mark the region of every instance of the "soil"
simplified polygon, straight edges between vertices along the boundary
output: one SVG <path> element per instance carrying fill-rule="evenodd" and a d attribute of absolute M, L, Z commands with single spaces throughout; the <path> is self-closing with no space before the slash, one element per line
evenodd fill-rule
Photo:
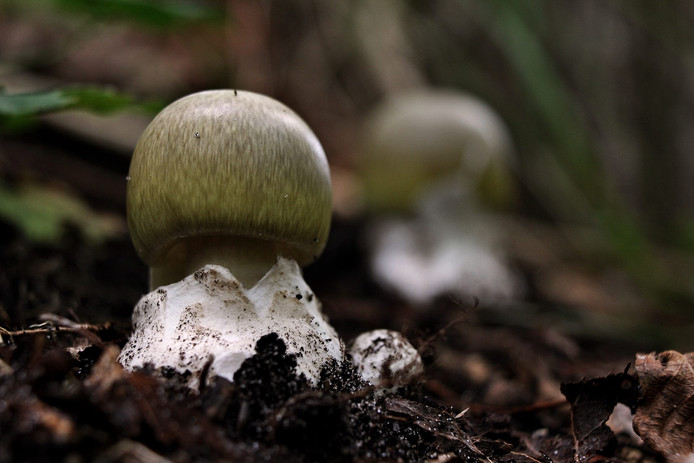
<path fill-rule="evenodd" d="M 627 343 L 568 334 L 536 315 L 558 310 L 536 293 L 529 296 L 537 318 L 486 305 L 484 301 L 459 301 L 445 296 L 426 307 L 414 307 L 379 288 L 368 273 L 363 245 L 364 220 L 336 218 L 324 257 L 304 271 L 306 280 L 323 303 L 326 314 L 346 341 L 369 329 L 386 328 L 402 331 L 420 352 L 425 362 L 425 375 L 412 385 L 390 390 L 376 389 L 360 380 L 349 363 L 327 367 L 317 388 L 294 374 L 295 361 L 277 336 L 269 335 L 257 341 L 256 354 L 245 362 L 231 382 L 217 377 L 205 382 L 197 394 L 179 386 L 182 382 L 173 373 L 163 378 L 148 371 L 124 372 L 115 359 L 129 336 L 131 308 L 146 290 L 146 268 L 137 258 L 126 233 L 98 245 L 90 244 L 76 227 L 67 226 L 60 242 L 40 245 L 28 241 L 13 224 L 0 220 L 0 325 L 3 329 L 0 350 L 0 463 L 27 461 L 173 462 L 204 461 L 500 461 L 529 462 L 611 461 L 660 461 L 658 456 L 643 448 L 626 427 L 616 433 L 604 425 L 618 402 L 635 409 L 639 386 L 630 366 L 637 348 Z M 123 165 L 116 163 L 108 168 L 117 178 Z M 100 204 L 116 212 L 123 204 Z"/>

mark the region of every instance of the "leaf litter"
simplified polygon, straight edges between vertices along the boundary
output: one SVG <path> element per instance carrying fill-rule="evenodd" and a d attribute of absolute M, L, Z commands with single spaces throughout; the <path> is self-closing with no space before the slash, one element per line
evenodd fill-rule
<path fill-rule="evenodd" d="M 634 425 L 637 432 L 648 445 L 663 454 L 669 462 L 694 461 L 694 353 L 681 354 L 675 351 L 667 351 L 661 353 L 637 354 L 635 365 L 642 390 L 642 396 L 634 418 Z"/>
<path fill-rule="evenodd" d="M 419 346 L 426 363 L 425 382 L 383 391 L 362 382 L 349 362 L 326 367 L 317 388 L 293 372 L 297 362 L 277 336 L 265 336 L 231 382 L 218 378 L 207 381 L 198 394 L 191 393 L 175 373 L 162 379 L 146 369 L 132 373 L 124 371 L 116 360 L 130 330 L 126 319 L 134 295 L 131 265 L 136 262 L 126 239 L 108 242 L 95 251 L 85 252 L 77 235 L 55 248 L 26 247 L 19 235 L 1 227 L 6 239 L 0 250 L 8 264 L 0 284 L 5 290 L 1 297 L 0 324 L 3 328 L 0 356 L 0 463 L 20 461 L 143 461 L 147 462 L 219 460 L 236 461 L 440 461 L 493 462 L 658 461 L 658 454 L 615 436 L 605 423 L 618 401 L 633 409 L 639 381 L 645 381 L 637 360 L 638 380 L 626 372 L 563 384 L 567 401 L 557 400 L 557 392 L 549 391 L 575 362 L 576 349 L 565 349 L 555 336 L 501 327 L 485 327 L 450 304 L 438 304 L 429 315 L 415 318 L 417 325 L 410 328 L 409 337 Z M 344 318 L 336 323 L 349 332 L 348 317 L 366 312 L 356 299 L 345 305 Z M 645 442 L 664 454 L 669 450 L 647 435 L 649 426 L 638 427 Z M 56 261 L 66 261 L 78 255 L 81 267 L 44 265 Z M 69 307 L 53 300 L 55 294 L 73 294 Z M 647 407 L 657 399 L 637 404 L 637 413 L 653 414 Z M 38 322 L 32 329 L 21 328 L 24 319 Z M 28 300 L 23 285 L 37 294 Z M 445 320 L 459 320 L 447 326 Z"/>

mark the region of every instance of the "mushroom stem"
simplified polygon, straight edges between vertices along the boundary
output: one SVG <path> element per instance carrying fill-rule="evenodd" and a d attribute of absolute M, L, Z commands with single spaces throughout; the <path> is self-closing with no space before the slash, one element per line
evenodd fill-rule
<path fill-rule="evenodd" d="M 222 235 L 204 235 L 181 238 L 159 259 L 150 267 L 150 290 L 179 281 L 208 264 L 220 265 L 227 268 L 244 287 L 251 288 L 260 280 L 277 261 L 278 253 L 277 247 L 274 242 L 266 240 Z"/>

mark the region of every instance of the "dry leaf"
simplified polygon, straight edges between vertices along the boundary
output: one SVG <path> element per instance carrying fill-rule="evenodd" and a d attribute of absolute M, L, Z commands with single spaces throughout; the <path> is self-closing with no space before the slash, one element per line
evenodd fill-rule
<path fill-rule="evenodd" d="M 635 407 L 638 393 L 637 380 L 625 372 L 600 378 L 593 378 L 574 383 L 566 383 L 561 385 L 561 391 L 571 406 L 571 428 L 574 447 L 574 455 L 575 461 L 587 461 L 593 458 L 608 455 L 613 451 L 616 443 L 614 434 L 606 423 L 618 403 L 622 403 L 631 409 Z"/>
<path fill-rule="evenodd" d="M 100 455 L 96 463 L 116 463 L 120 462 L 139 463 L 171 463 L 171 460 L 163 457 L 147 447 L 143 444 L 129 439 L 124 439 L 115 444 Z"/>
<path fill-rule="evenodd" d="M 642 390 L 642 395 L 634 420 L 635 430 L 648 445 L 663 454 L 670 462 L 683 461 L 694 454 L 694 353 L 682 354 L 675 351 L 667 351 L 662 353 L 637 354 L 635 365 Z"/>

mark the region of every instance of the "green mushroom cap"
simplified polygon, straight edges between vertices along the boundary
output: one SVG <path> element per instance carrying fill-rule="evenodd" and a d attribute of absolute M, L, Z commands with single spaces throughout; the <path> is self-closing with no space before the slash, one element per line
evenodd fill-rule
<path fill-rule="evenodd" d="M 513 160 L 510 138 L 504 123 L 491 107 L 474 96 L 455 90 L 421 89 L 391 96 L 375 108 L 366 121 L 359 145 L 360 156 L 358 160 L 367 208 L 375 212 L 404 212 L 410 210 L 420 195 L 437 182 L 448 178 L 469 186 L 482 202 L 496 207 L 509 203 L 513 190 L 510 168 Z"/>
<path fill-rule="evenodd" d="M 192 239 L 214 243 L 235 237 L 268 242 L 278 254 L 295 259 L 301 266 L 313 262 L 323 250 L 329 233 L 332 203 L 332 193 L 328 163 L 320 143 L 306 123 L 288 107 L 271 98 L 251 92 L 231 90 L 211 90 L 188 95 L 170 104 L 155 117 L 140 137 L 132 157 L 127 188 L 127 211 L 129 230 L 137 253 L 149 266 L 166 265 L 171 250 L 183 240 Z"/>

